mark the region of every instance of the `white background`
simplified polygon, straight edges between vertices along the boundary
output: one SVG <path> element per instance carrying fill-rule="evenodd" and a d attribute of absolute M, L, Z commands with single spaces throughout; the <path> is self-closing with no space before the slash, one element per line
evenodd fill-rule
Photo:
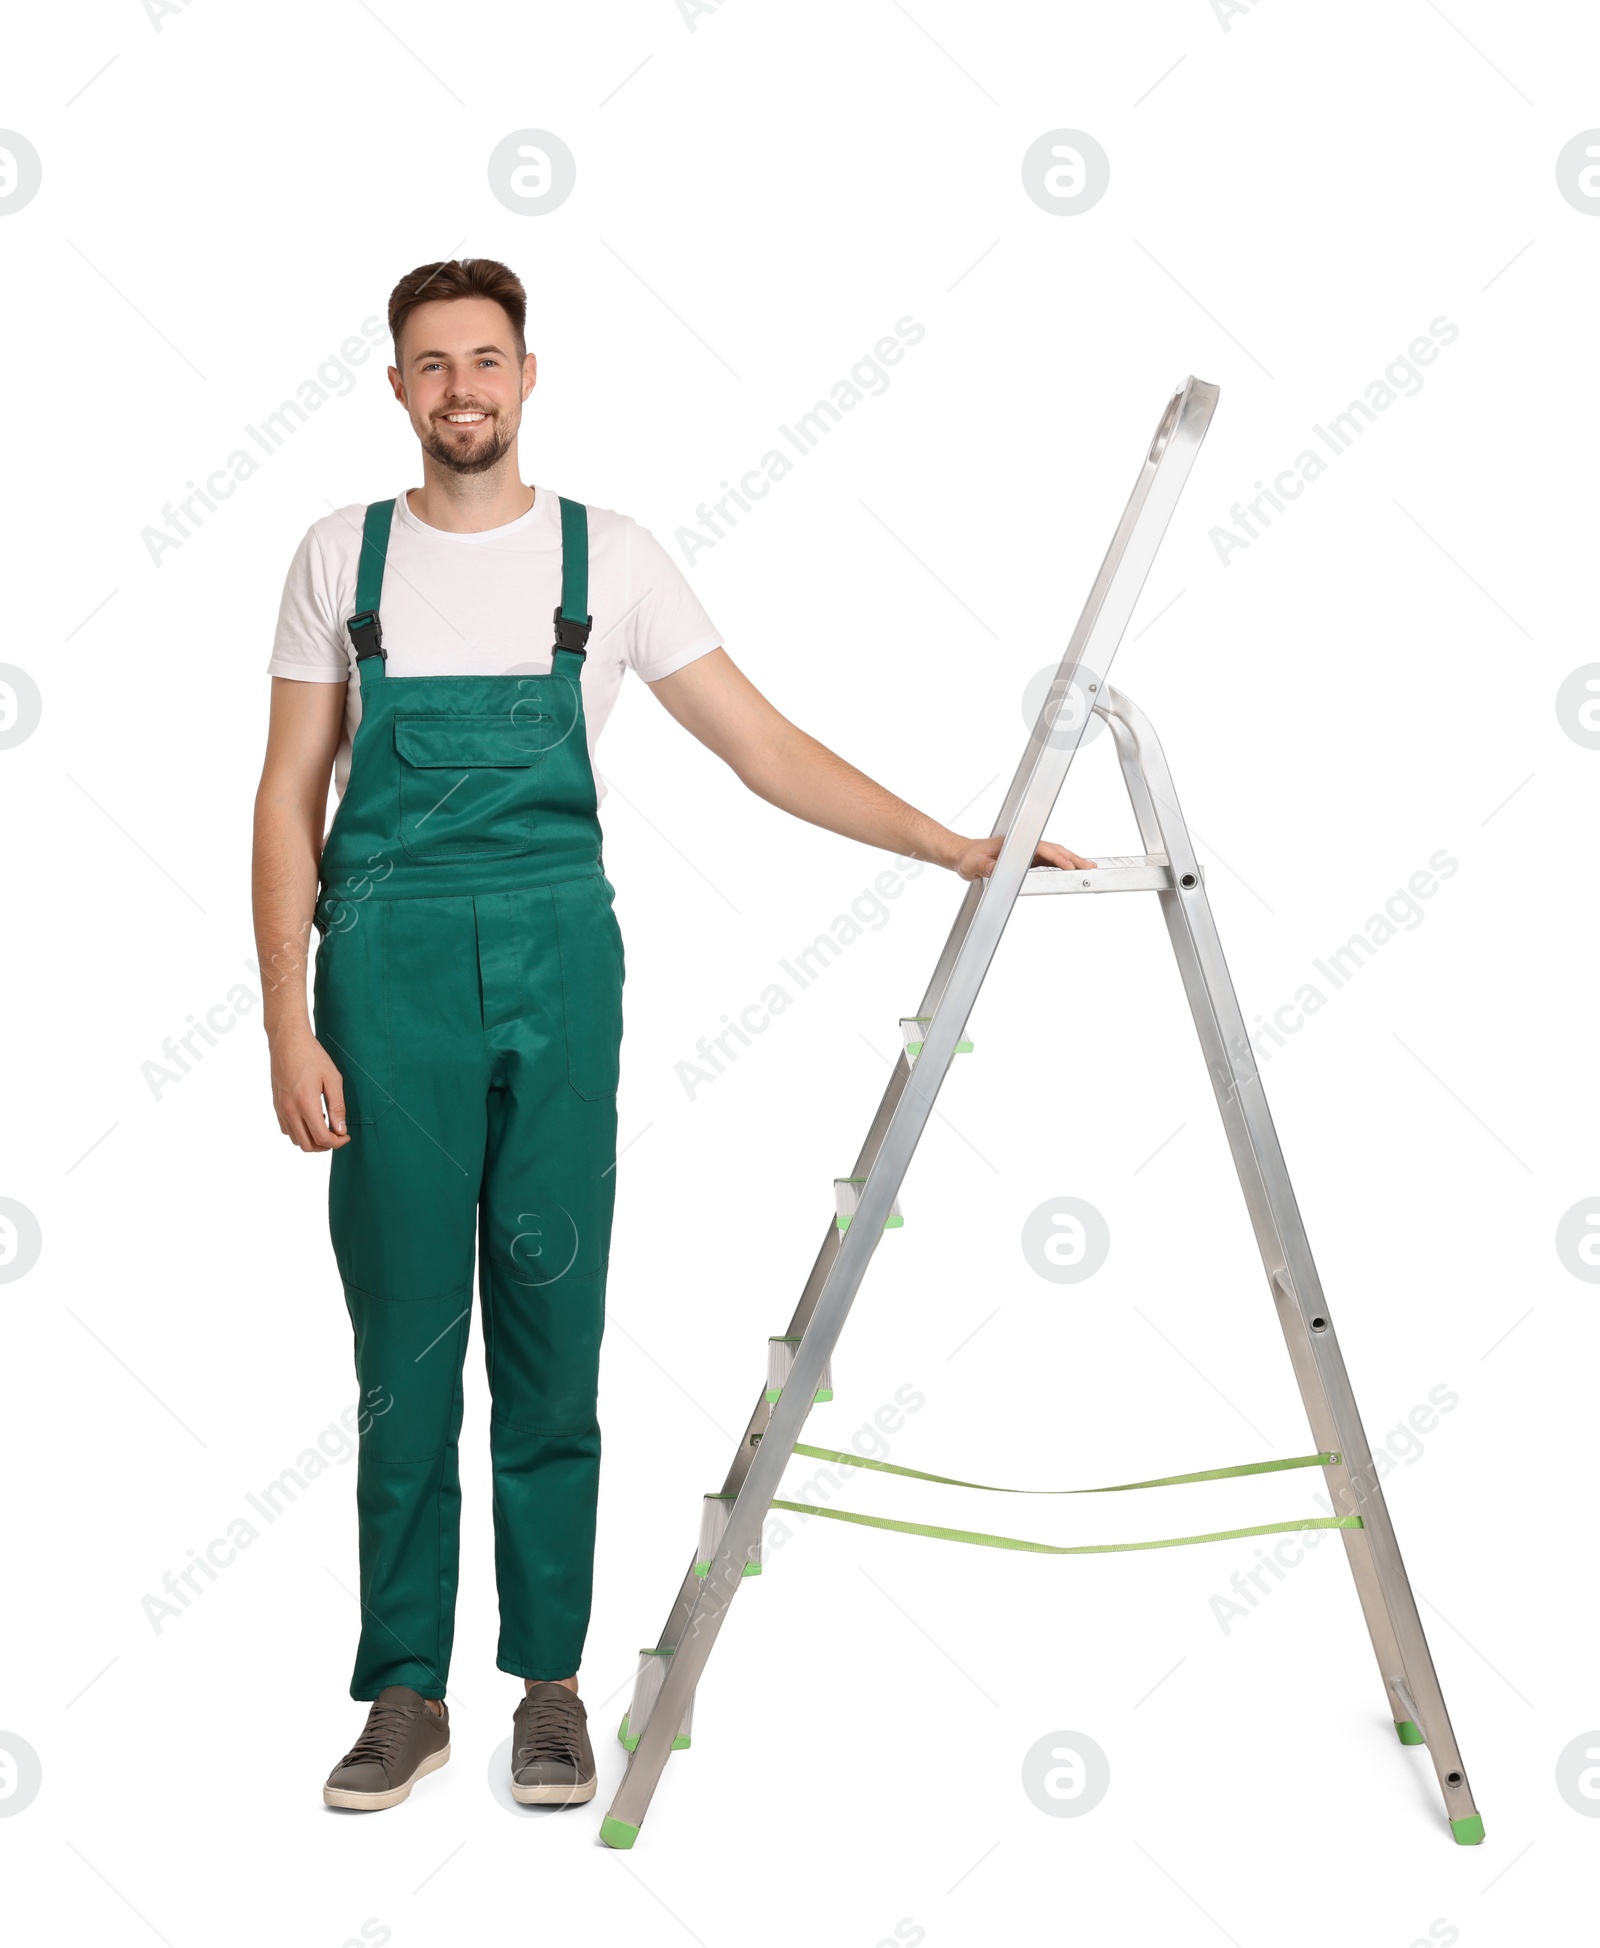
<path fill-rule="evenodd" d="M 871 5 L 434 9 L 406 0 L 253 8 L 98 0 L 13 21 L 1 115 L 44 159 L 40 194 L 5 220 L 7 648 L 43 694 L 40 728 L 2 761 L 11 935 L 1 1189 L 42 1226 L 38 1266 L 5 1289 L 7 1618 L 0 1729 L 39 1754 L 42 1788 L 0 1831 L 17 1940 L 192 1944 L 576 1940 L 977 1943 L 1002 1937 L 1262 1945 L 1564 1940 L 1589 1923 L 1597 1829 L 1557 1792 L 1557 1755 L 1600 1722 L 1588 1546 L 1596 1294 L 1557 1258 L 1557 1221 L 1595 1194 L 1591 752 L 1557 721 L 1559 684 L 1592 660 L 1594 257 L 1600 226 L 1557 192 L 1556 155 L 1599 118 L 1593 21 L 1466 0 L 1218 13 L 1207 0 L 1118 9 Z M 1440 1387 L 1459 1399 L 1385 1482 L 1488 1838 L 1453 1846 L 1424 1751 L 1401 1749 L 1334 1538 L 1223 1632 L 1212 1605 L 1255 1544 L 1064 1560 L 981 1553 L 812 1520 L 741 1593 L 636 1849 L 609 1854 L 595 1835 L 624 1759 L 611 1735 L 808 1266 L 960 894 L 931 867 L 728 1071 L 691 1099 L 674 1071 L 890 862 L 756 803 L 634 686 L 606 734 L 606 858 L 629 951 L 620 1187 L 602 1386 L 606 1452 L 594 1619 L 583 1675 L 602 1776 L 592 1807 L 515 1816 L 490 1793 L 518 1687 L 495 1667 L 483 1365 L 470 1352 L 452 1764 L 382 1819 L 324 1811 L 320 1782 L 356 1733 L 354 1465 L 338 1461 L 159 1632 L 141 1606 L 353 1401 L 350 1335 L 325 1231 L 326 1168 L 277 1132 L 257 1011 L 157 1099 L 141 1067 L 252 972 L 248 839 L 282 574 L 310 521 L 421 473 L 378 357 L 157 567 L 142 536 L 427 260 L 501 256 L 526 279 L 540 380 L 523 427 L 523 476 L 636 516 L 666 543 L 907 314 L 927 336 L 690 574 L 733 655 L 793 718 L 936 817 L 986 832 L 1024 736 L 1023 688 L 1062 649 L 1172 384 L 1197 371 L 1222 401 L 1113 673 L 1164 739 L 1247 1018 L 1276 1009 L 1442 847 L 1460 871 L 1264 1068 L 1265 1083 L 1374 1446 Z M 892 1442 L 901 1463 L 1041 1487 L 1087 1484 L 1305 1452 L 1310 1443 L 1155 902 L 1128 897 L 1019 911 L 845 1337 L 811 1439 L 839 1444 L 905 1386 L 926 1398 Z M 1157 1536 L 1313 1513 L 1314 1472 L 1141 1497 L 1015 1502 L 857 1480 L 849 1505 L 1062 1541 Z M 1224 567 L 1209 536 L 1440 316 L 1460 335 L 1286 513 Z M 1019 1247 L 1027 1214 L 1063 1194 L 1105 1214 L 1111 1255 L 1081 1286 L 1043 1282 Z M 557 132 L 578 162 L 569 200 L 515 215 L 489 193 L 489 151 L 520 128 Z M 1082 752 L 1051 832 L 1087 852 L 1137 849 L 1108 738 Z M 1112 170 L 1096 208 L 1047 213 L 1023 193 L 1023 152 L 1060 127 L 1093 134 Z M 1082 1817 L 1048 1818 L 1023 1791 L 1024 1754 L 1074 1731 L 1106 1751 L 1110 1790 Z"/>

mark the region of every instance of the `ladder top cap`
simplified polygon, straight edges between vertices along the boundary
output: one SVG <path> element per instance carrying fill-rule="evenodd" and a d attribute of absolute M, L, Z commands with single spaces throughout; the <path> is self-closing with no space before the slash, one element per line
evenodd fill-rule
<path fill-rule="evenodd" d="M 1146 464 L 1152 466 L 1161 460 L 1169 446 L 1180 440 L 1198 446 L 1206 433 L 1220 395 L 1220 387 L 1191 375 L 1174 391 L 1152 440 Z"/>

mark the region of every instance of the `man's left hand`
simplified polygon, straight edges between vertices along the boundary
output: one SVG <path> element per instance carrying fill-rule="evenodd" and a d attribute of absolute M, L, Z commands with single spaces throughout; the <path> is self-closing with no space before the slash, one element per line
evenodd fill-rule
<path fill-rule="evenodd" d="M 968 880 L 991 875 L 1004 842 L 1003 835 L 963 842 L 962 849 L 953 863 L 953 868 L 961 878 Z M 1080 856 L 1066 847 L 1050 841 L 1041 841 L 1034 854 L 1033 865 L 1066 869 L 1089 869 L 1095 867 L 1095 861 Z"/>

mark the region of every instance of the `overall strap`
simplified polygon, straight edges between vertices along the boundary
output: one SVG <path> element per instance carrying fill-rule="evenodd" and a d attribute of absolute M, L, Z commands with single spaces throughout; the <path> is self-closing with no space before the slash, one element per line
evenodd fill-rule
<path fill-rule="evenodd" d="M 370 504 L 366 510 L 359 560 L 355 611 L 347 625 L 358 663 L 375 656 L 386 661 L 378 611 L 395 500 L 391 499 Z"/>
<path fill-rule="evenodd" d="M 554 653 L 569 652 L 581 666 L 593 621 L 588 609 L 588 532 L 586 505 L 559 496 L 562 534 L 562 600 L 554 612 L 555 638 Z M 379 606 L 394 506 L 393 499 L 372 503 L 366 510 L 359 560 L 355 612 L 346 623 L 358 663 L 373 656 L 384 660 Z"/>
<path fill-rule="evenodd" d="M 551 666 L 556 668 L 556 659 L 562 651 L 570 652 L 581 664 L 592 624 L 588 608 L 588 529 L 586 505 L 558 496 L 562 531 L 562 600 L 554 612 L 555 640 Z"/>

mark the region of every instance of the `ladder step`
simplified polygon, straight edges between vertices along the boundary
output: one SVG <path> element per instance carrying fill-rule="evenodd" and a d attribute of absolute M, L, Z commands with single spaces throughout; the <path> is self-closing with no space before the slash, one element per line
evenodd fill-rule
<path fill-rule="evenodd" d="M 636 1748 L 659 1695 L 672 1649 L 652 1647 L 640 1650 L 640 1661 L 631 1702 L 620 1723 L 618 1733 L 619 1740 L 630 1753 Z M 670 1749 L 675 1751 L 690 1747 L 693 1710 L 692 1694 Z"/>
<path fill-rule="evenodd" d="M 922 1051 L 924 1032 L 933 1017 L 925 1015 L 900 1018 L 899 1024 L 908 1058 L 913 1064 Z M 956 1043 L 955 1054 L 973 1052 L 974 1045 L 972 1041 L 964 1037 Z"/>
<path fill-rule="evenodd" d="M 729 1513 L 736 1498 L 732 1493 L 721 1492 L 704 1495 L 697 1554 L 693 1572 L 698 1577 L 706 1576 L 726 1531 Z M 761 1574 L 761 1543 L 759 1538 L 751 1545 L 742 1572 L 745 1577 Z"/>
<path fill-rule="evenodd" d="M 834 1178 L 837 1228 L 842 1232 L 848 1230 L 851 1220 L 859 1206 L 861 1188 L 866 1181 L 864 1177 Z M 885 1230 L 903 1227 L 904 1219 L 899 1207 L 899 1200 L 897 1194 L 891 1204 L 890 1213 L 884 1225 Z"/>
<path fill-rule="evenodd" d="M 1176 883 L 1172 866 L 1164 852 L 1145 855 L 1098 856 L 1095 869 L 1033 867 L 1026 874 L 1020 890 L 1022 895 L 1095 893 L 1141 890 L 1173 890 Z M 1199 881 L 1204 879 L 1204 868 L 1196 868 Z"/>
<path fill-rule="evenodd" d="M 792 1370 L 794 1354 L 800 1343 L 799 1335 L 772 1336 L 768 1342 L 768 1377 L 765 1397 L 770 1404 L 778 1400 Z M 814 1403 L 830 1402 L 833 1398 L 830 1358 L 824 1365 L 818 1388 L 814 1396 Z"/>

